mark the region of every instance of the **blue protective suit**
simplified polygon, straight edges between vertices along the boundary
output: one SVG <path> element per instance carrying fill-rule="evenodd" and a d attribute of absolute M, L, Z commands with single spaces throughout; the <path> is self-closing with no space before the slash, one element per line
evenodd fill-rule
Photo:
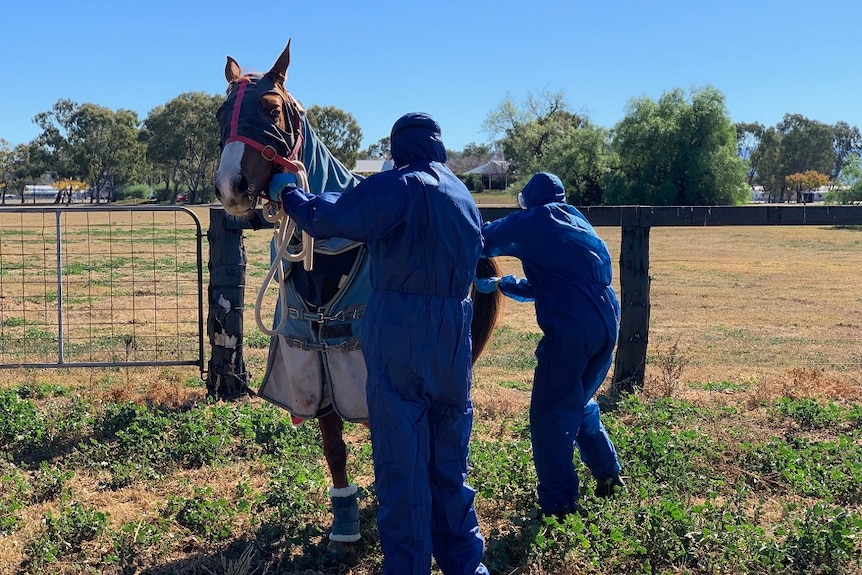
<path fill-rule="evenodd" d="M 601 479 L 613 476 L 621 470 L 614 447 L 601 422 L 598 404 L 592 398 L 608 373 L 618 333 L 620 306 L 611 282 L 612 272 L 610 255 L 606 246 L 583 215 L 565 201 L 565 190 L 560 180 L 554 174 L 536 173 L 521 192 L 524 209 L 482 226 L 485 256 L 513 256 L 521 260 L 526 279 L 517 281 L 512 275 L 502 279 L 498 287 L 505 294 L 521 300 L 535 299 L 536 319 L 544 334 L 535 352 L 538 362 L 535 370 L 530 411 L 531 437 L 538 480 L 539 502 L 544 513 L 567 513 L 577 508 L 578 480 L 573 461 L 575 444 L 579 449 L 581 458 L 594 476 Z"/>
<path fill-rule="evenodd" d="M 467 189 L 445 165 L 446 156 L 437 122 L 425 114 L 406 114 L 394 124 L 391 135 L 392 154 L 396 169 L 373 175 L 348 192 L 312 196 L 294 188 L 281 194 L 284 208 L 301 228 L 317 239 L 335 236 L 366 242 L 370 258 L 370 280 L 372 288 L 361 333 L 361 344 L 368 372 L 367 394 L 377 492 L 379 503 L 378 526 L 384 559 L 383 574 L 416 575 L 430 573 L 431 552 L 445 575 L 488 574 L 481 561 L 484 543 L 473 506 L 474 491 L 466 485 L 468 446 L 472 426 L 471 379 L 471 325 L 473 306 L 469 294 L 481 249 L 480 214 Z"/>

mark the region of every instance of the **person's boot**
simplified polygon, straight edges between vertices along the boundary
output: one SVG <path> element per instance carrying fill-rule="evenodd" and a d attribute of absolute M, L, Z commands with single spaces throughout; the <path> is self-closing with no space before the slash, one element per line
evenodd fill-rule
<path fill-rule="evenodd" d="M 614 496 L 625 488 L 625 483 L 618 473 L 603 479 L 599 479 L 595 490 L 596 497 L 609 498 Z"/>

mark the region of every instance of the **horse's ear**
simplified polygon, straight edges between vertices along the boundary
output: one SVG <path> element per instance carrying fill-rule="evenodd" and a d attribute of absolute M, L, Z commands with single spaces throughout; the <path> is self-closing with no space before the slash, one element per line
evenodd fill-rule
<path fill-rule="evenodd" d="M 269 73 L 275 83 L 284 83 L 287 78 L 287 72 L 290 62 L 290 48 L 291 40 L 289 39 L 285 48 L 273 66 Z"/>
<path fill-rule="evenodd" d="M 227 61 L 225 67 L 225 77 L 228 83 L 231 84 L 237 81 L 241 78 L 241 69 L 238 63 L 231 57 L 227 55 Z"/>

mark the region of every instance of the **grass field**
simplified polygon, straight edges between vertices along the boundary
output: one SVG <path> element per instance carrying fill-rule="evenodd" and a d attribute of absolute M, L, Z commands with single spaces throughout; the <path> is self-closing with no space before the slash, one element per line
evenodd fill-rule
<path fill-rule="evenodd" d="M 476 414 L 469 481 L 477 490 L 476 506 L 487 542 L 486 563 L 494 575 L 593 573 L 790 574 L 862 573 L 862 289 L 862 229 L 811 227 L 672 228 L 651 230 L 651 342 L 645 386 L 636 395 L 602 399 L 605 421 L 620 454 L 629 488 L 616 500 L 596 500 L 588 473 L 583 468 L 585 517 L 569 517 L 565 523 L 537 520 L 527 412 L 538 332 L 531 305 L 506 301 L 502 319 L 474 374 Z M 23 573 L 334 574 L 371 575 L 381 570 L 367 429 L 348 424 L 351 479 L 360 486 L 363 536 L 351 561 L 333 561 L 323 553 L 328 520 L 325 467 L 314 422 L 293 428 L 283 412 L 255 398 L 228 404 L 208 402 L 195 368 L 161 367 L 64 370 L 5 370 L 0 389 L 0 575 Z M 246 301 L 250 307 L 268 266 L 268 231 L 247 232 L 245 242 L 249 260 Z M 255 383 L 263 376 L 267 342 L 246 311 L 245 358 Z M 615 258 L 619 253 L 619 229 L 601 228 Z M 519 273 L 516 261 L 502 259 L 506 272 Z M 196 208 L 206 228 L 208 209 Z"/>

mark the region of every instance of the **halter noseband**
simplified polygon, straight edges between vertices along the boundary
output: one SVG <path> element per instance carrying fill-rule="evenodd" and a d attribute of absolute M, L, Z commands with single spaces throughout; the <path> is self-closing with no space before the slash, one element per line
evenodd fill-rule
<path fill-rule="evenodd" d="M 287 133 L 274 124 L 265 125 L 261 122 L 256 122 L 259 126 L 251 125 L 253 121 L 247 117 L 243 121 L 241 127 L 241 114 L 245 92 L 248 86 L 255 84 L 255 76 L 247 75 L 239 79 L 229 123 L 229 133 L 223 144 L 237 141 L 249 146 L 258 151 L 264 159 L 277 165 L 288 172 L 297 173 L 305 169 L 298 158 L 302 143 L 302 131 L 301 118 L 298 112 L 298 105 L 288 93 L 291 107 L 281 94 L 277 92 L 284 101 L 284 107 L 293 130 L 294 142 L 292 148 L 288 142 Z M 254 138 L 247 135 L 249 132 L 260 133 L 277 144 L 282 146 L 285 151 L 282 155 L 274 144 L 264 144 Z M 251 114 L 251 118 L 256 118 L 255 114 Z M 255 101 L 252 105 L 258 105 Z"/>

